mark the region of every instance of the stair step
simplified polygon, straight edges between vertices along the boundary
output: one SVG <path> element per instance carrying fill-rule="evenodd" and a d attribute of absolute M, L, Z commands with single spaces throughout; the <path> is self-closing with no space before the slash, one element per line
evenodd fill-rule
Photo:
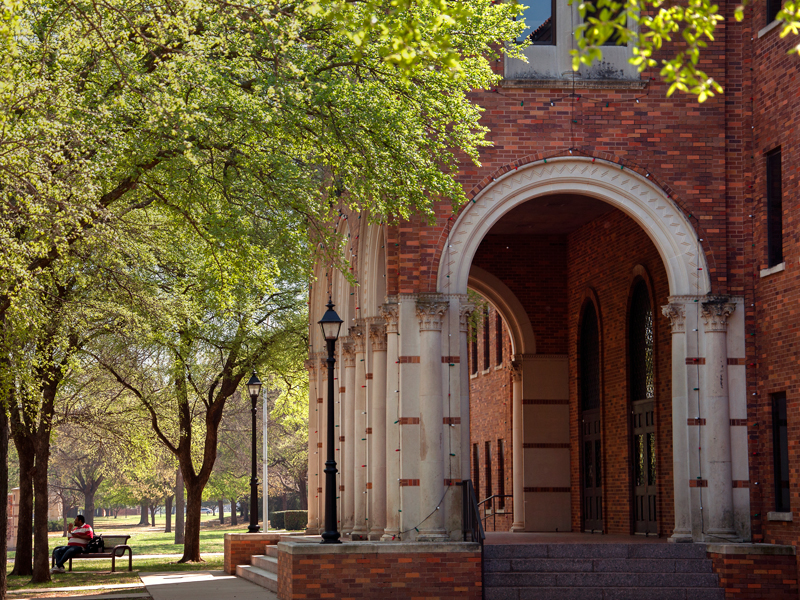
<path fill-rule="evenodd" d="M 654 559 L 650 558 L 638 559 L 556 558 L 512 558 L 510 559 L 486 559 L 484 568 L 486 573 L 517 572 L 542 573 L 589 572 L 605 572 L 610 573 L 619 572 L 642 573 L 712 573 L 711 561 L 704 559 Z"/>
<path fill-rule="evenodd" d="M 270 556 L 262 556 L 252 555 L 251 558 L 251 565 L 270 572 L 277 574 L 278 572 L 278 559 Z"/>
<path fill-rule="evenodd" d="M 619 572 L 604 573 L 588 572 L 552 573 L 486 572 L 484 576 L 484 585 L 487 589 L 494 587 L 554 587 L 573 588 L 577 587 L 610 588 L 715 588 L 719 585 L 717 575 L 713 573 L 645 573 Z"/>
<path fill-rule="evenodd" d="M 485 588 L 485 600 L 644 600 L 725 600 L 725 591 L 720 588 L 658 588 L 614 587 L 601 588 L 591 587 L 581 587 L 565 588 L 559 587 L 509 588 Z"/>
<path fill-rule="evenodd" d="M 484 550 L 485 559 L 540 558 L 579 558 L 654 559 L 706 559 L 706 546 L 702 544 L 648 543 L 636 544 L 597 543 L 593 544 L 526 544 L 485 545 Z"/>
<path fill-rule="evenodd" d="M 278 590 L 278 577 L 276 573 L 273 573 L 257 567 L 248 565 L 238 565 L 236 568 L 236 575 L 258 585 L 276 593 Z"/>
<path fill-rule="evenodd" d="M 265 548 L 265 555 L 272 557 L 277 558 L 278 554 L 278 552 L 277 545 L 266 545 Z"/>

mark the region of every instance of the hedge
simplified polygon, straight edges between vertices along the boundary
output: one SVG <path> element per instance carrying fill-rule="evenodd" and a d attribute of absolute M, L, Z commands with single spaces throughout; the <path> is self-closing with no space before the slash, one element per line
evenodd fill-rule
<path fill-rule="evenodd" d="M 287 511 L 280 511 L 272 513 L 270 520 L 271 528 L 278 529 L 285 529 L 291 531 L 304 530 L 307 525 L 308 519 L 306 510 L 291 510 Z"/>

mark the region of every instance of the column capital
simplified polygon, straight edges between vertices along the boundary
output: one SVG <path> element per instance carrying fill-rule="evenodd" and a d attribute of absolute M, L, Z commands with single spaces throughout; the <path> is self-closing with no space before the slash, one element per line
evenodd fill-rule
<path fill-rule="evenodd" d="M 514 382 L 518 382 L 522 381 L 523 369 L 521 360 L 517 360 L 516 357 L 511 363 L 511 372 L 512 378 Z"/>
<path fill-rule="evenodd" d="M 380 312 L 386 323 L 386 333 L 398 333 L 398 327 L 399 303 L 386 303 L 380 306 Z"/>
<path fill-rule="evenodd" d="M 734 312 L 736 305 L 728 301 L 728 297 L 717 297 L 702 303 L 701 314 L 705 324 L 705 332 L 727 332 L 728 317 Z"/>
<path fill-rule="evenodd" d="M 377 322 L 369 324 L 369 335 L 373 352 L 385 352 L 387 349 L 387 341 L 386 337 L 387 327 L 385 323 L 380 323 Z"/>
<path fill-rule="evenodd" d="M 312 371 L 316 368 L 315 361 L 313 358 L 310 358 L 304 361 L 304 365 L 307 370 Z"/>
<path fill-rule="evenodd" d="M 355 345 L 350 336 L 347 336 L 341 339 L 341 352 L 345 367 L 355 367 Z"/>
<path fill-rule="evenodd" d="M 475 308 L 475 304 L 470 302 L 465 302 L 461 301 L 459 308 L 459 322 L 460 332 L 468 332 L 469 328 L 469 317 Z"/>
<path fill-rule="evenodd" d="M 442 318 L 449 306 L 449 302 L 440 301 L 433 297 L 419 297 L 416 302 L 416 312 L 420 325 L 420 331 L 442 331 Z"/>
<path fill-rule="evenodd" d="M 354 324 L 349 327 L 349 335 L 354 345 L 356 353 L 363 353 L 365 350 L 365 326 L 364 319 L 355 319 Z"/>
<path fill-rule="evenodd" d="M 670 320 L 673 334 L 678 333 L 685 333 L 685 305 L 680 303 L 673 303 L 675 302 L 662 306 L 662 314 Z"/>

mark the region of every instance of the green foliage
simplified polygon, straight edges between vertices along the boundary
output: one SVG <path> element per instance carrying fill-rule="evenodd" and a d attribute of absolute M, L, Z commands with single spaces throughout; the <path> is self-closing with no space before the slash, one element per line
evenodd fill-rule
<path fill-rule="evenodd" d="M 285 529 L 285 511 L 277 511 L 270 514 L 270 525 L 271 529 L 276 529 L 281 530 Z"/>
<path fill-rule="evenodd" d="M 719 12 L 719 6 L 710 0 L 689 0 L 679 3 L 671 3 L 661 0 L 570 0 L 570 4 L 576 3 L 583 21 L 575 30 L 577 49 L 572 51 L 573 69 L 577 70 L 581 64 L 591 64 L 602 59 L 604 43 L 613 38 L 617 43 L 633 45 L 633 56 L 630 61 L 641 71 L 659 67 L 661 77 L 670 84 L 668 95 L 679 91 L 695 96 L 701 102 L 723 91 L 719 84 L 699 67 L 701 55 L 715 35 L 724 18 Z M 781 37 L 800 32 L 800 0 L 787 0 L 777 17 L 784 21 Z M 664 42 L 677 42 L 676 52 L 664 52 Z M 745 2 L 735 10 L 736 20 L 743 20 Z M 796 46 L 792 52 L 797 52 L 800 46 Z"/>
<path fill-rule="evenodd" d="M 271 528 L 278 529 L 284 529 L 290 531 L 297 531 L 306 529 L 308 518 L 308 511 L 304 510 L 288 510 L 286 511 L 278 511 L 271 513 L 270 518 Z"/>

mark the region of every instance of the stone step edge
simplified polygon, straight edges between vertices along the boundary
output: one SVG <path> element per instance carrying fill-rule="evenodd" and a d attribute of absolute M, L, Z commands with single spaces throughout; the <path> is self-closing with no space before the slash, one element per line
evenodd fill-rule
<path fill-rule="evenodd" d="M 255 584 L 277 593 L 278 589 L 278 578 L 277 574 L 269 572 L 259 568 L 248 565 L 238 565 L 236 568 L 236 575 Z"/>
<path fill-rule="evenodd" d="M 277 558 L 265 555 L 251 555 L 251 566 L 263 569 L 274 573 L 278 573 L 278 562 Z M 267 563 L 267 566 L 263 565 L 263 563 Z M 260 564 L 261 566 L 257 566 Z"/>

